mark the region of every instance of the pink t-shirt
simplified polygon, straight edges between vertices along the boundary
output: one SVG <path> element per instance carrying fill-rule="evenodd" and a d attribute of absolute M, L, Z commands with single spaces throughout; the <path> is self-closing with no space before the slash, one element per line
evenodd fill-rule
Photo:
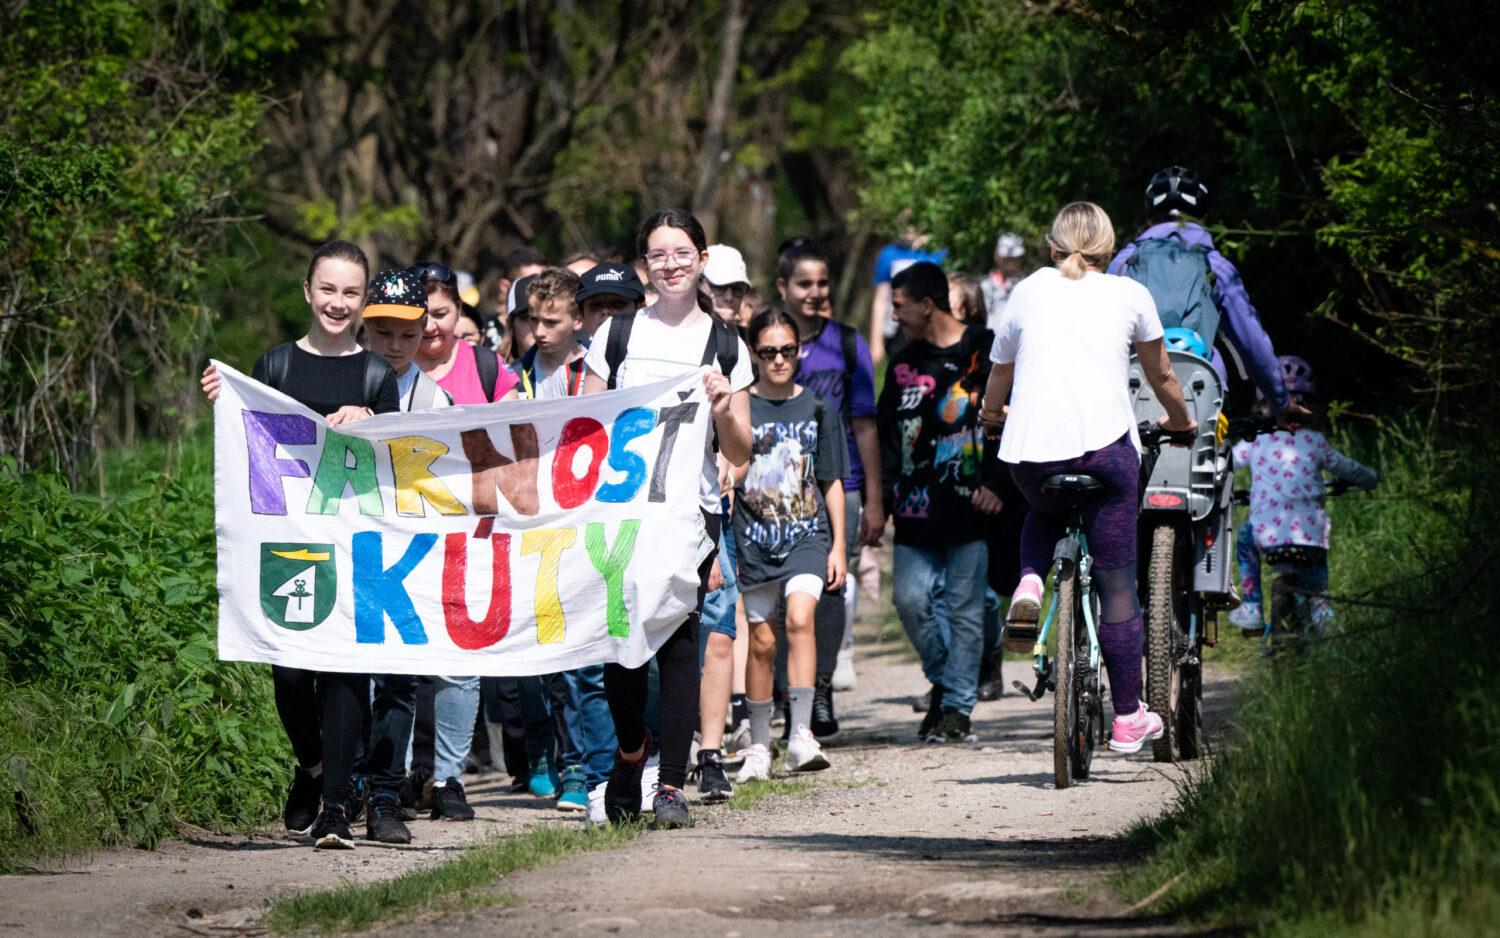
<path fill-rule="evenodd" d="M 474 350 L 468 343 L 460 340 L 455 343 L 454 361 L 448 373 L 437 381 L 438 385 L 450 395 L 455 405 L 488 403 L 485 397 L 479 375 Z M 497 401 L 518 383 L 518 378 L 500 362 L 493 400 Z"/>

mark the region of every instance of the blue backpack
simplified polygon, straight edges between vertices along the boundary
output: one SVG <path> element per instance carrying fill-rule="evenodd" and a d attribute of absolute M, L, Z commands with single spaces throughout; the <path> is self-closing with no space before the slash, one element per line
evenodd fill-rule
<path fill-rule="evenodd" d="M 1183 327 L 1196 331 L 1209 349 L 1214 345 L 1221 314 L 1213 299 L 1213 275 L 1209 265 L 1207 246 L 1187 244 L 1180 234 L 1174 232 L 1165 238 L 1144 239 L 1136 242 L 1136 250 L 1124 265 L 1123 275 L 1143 284 L 1153 296 L 1163 328 Z"/>

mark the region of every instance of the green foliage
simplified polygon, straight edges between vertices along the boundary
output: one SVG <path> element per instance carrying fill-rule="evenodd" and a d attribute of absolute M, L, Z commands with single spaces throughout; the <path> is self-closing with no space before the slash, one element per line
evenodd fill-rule
<path fill-rule="evenodd" d="M 1495 495 L 1483 459 L 1405 440 L 1413 427 L 1386 426 L 1379 454 L 1355 452 L 1380 467 L 1384 477 L 1376 493 L 1347 495 L 1333 502 L 1332 586 L 1339 617 L 1336 636 L 1299 653 L 1262 662 L 1241 693 L 1234 742 L 1186 785 L 1171 812 L 1135 830 L 1134 839 L 1153 850 L 1148 863 L 1128 876 L 1127 889 L 1144 895 L 1181 872 L 1185 876 L 1150 909 L 1265 925 L 1278 934 L 1459 934 L 1486 931 L 1500 907 L 1500 861 L 1493 846 L 1500 828 L 1500 704 L 1492 693 L 1500 652 L 1488 627 L 1495 614 L 1493 553 L 1470 547 L 1472 534 L 1493 531 Z"/>
<path fill-rule="evenodd" d="M 210 321 L 196 285 L 238 192 L 250 179 L 263 115 L 262 72 L 290 47 L 304 3 L 235 9 L 214 1 L 129 3 L 109 0 L 14 4 L 0 44 L 0 236 L 0 449 L 16 455 L 25 467 L 50 464 L 75 477 L 114 432 L 131 437 L 139 420 L 166 434 L 179 425 L 184 395 L 193 393 L 189 373 Z"/>
<path fill-rule="evenodd" d="M 496 881 L 513 872 L 554 863 L 580 852 L 610 849 L 627 844 L 643 830 L 640 826 L 577 827 L 543 826 L 518 835 L 497 838 L 472 846 L 454 859 L 436 866 L 413 870 L 392 879 L 365 884 L 348 883 L 335 888 L 292 895 L 273 902 L 263 921 L 274 933 L 363 931 L 372 927 L 408 921 L 436 910 L 450 913 L 485 906 L 515 903 L 515 897 L 495 890 Z"/>
<path fill-rule="evenodd" d="M 217 661 L 215 645 L 216 593 L 211 470 L 206 445 L 190 449 L 186 467 L 176 478 L 156 474 L 148 456 L 137 456 L 113 469 L 127 494 L 107 501 L 72 494 L 59 476 L 18 473 L 13 459 L 0 462 L 0 630 L 0 759 L 7 767 L 8 791 L 0 800 L 0 870 L 12 871 L 109 844 L 151 845 L 183 823 L 212 827 L 264 823 L 278 810 L 288 764 L 265 669 Z"/>

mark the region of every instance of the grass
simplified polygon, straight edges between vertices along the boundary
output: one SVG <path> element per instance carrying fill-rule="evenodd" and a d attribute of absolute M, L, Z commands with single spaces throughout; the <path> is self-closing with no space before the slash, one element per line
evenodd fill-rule
<path fill-rule="evenodd" d="M 1500 701 L 1492 691 L 1500 669 L 1500 647 L 1490 630 L 1495 619 L 1493 533 L 1499 521 L 1492 453 L 1479 446 L 1468 458 L 1417 441 L 1396 427 L 1358 456 L 1380 468 L 1384 477 L 1378 492 L 1334 501 L 1331 593 L 1339 618 L 1334 636 L 1299 652 L 1251 663 L 1242 686 L 1236 739 L 1210 763 L 1196 767 L 1167 815 L 1136 827 L 1130 838 L 1150 852 L 1144 864 L 1123 873 L 1121 886 L 1137 899 L 1174 882 L 1147 910 L 1285 935 L 1459 935 L 1494 931 L 1500 920 Z"/>
<path fill-rule="evenodd" d="M 806 778 L 793 779 L 779 779 L 759 780 L 736 784 L 734 793 L 725 804 L 728 810 L 741 811 L 752 809 L 769 797 L 791 796 L 798 798 L 805 798 L 815 789 L 815 782 Z"/>
<path fill-rule="evenodd" d="M 467 848 L 459 857 L 436 866 L 410 871 L 392 879 L 368 884 L 349 883 L 329 889 L 296 894 L 272 901 L 262 923 L 274 933 L 363 931 L 377 924 L 385 925 L 408 922 L 434 912 L 448 914 L 489 906 L 515 904 L 515 897 L 496 888 L 496 881 L 511 873 L 551 864 L 579 853 L 611 849 L 629 843 L 644 829 L 639 826 L 600 827 L 542 826 L 522 834 L 490 840 Z"/>

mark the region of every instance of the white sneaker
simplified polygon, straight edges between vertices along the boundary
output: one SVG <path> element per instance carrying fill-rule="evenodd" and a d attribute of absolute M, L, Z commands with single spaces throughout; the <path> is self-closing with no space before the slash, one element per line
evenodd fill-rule
<path fill-rule="evenodd" d="M 586 821 L 590 826 L 605 827 L 608 823 L 604 805 L 604 798 L 608 780 L 600 783 L 590 790 Z"/>
<path fill-rule="evenodd" d="M 755 780 L 770 780 L 772 758 L 769 750 L 764 744 L 753 744 L 746 749 L 741 750 L 744 754 L 744 764 L 734 778 L 737 783 L 743 783 Z"/>
<path fill-rule="evenodd" d="M 659 781 L 660 759 L 659 755 L 653 755 L 648 760 L 642 774 L 642 800 L 641 811 L 645 813 L 654 811 L 654 802 L 657 785 Z"/>
<path fill-rule="evenodd" d="M 856 678 L 854 663 L 853 648 L 841 648 L 837 655 L 836 666 L 832 676 L 832 688 L 836 691 L 848 691 L 856 688 Z"/>
<path fill-rule="evenodd" d="M 820 745 L 806 726 L 798 726 L 788 740 L 785 764 L 787 770 L 794 773 L 817 771 L 828 768 L 830 764 Z"/>
<path fill-rule="evenodd" d="M 1265 625 L 1259 603 L 1242 602 L 1240 606 L 1231 611 L 1228 616 L 1229 623 L 1247 633 L 1257 633 L 1263 631 Z"/>

